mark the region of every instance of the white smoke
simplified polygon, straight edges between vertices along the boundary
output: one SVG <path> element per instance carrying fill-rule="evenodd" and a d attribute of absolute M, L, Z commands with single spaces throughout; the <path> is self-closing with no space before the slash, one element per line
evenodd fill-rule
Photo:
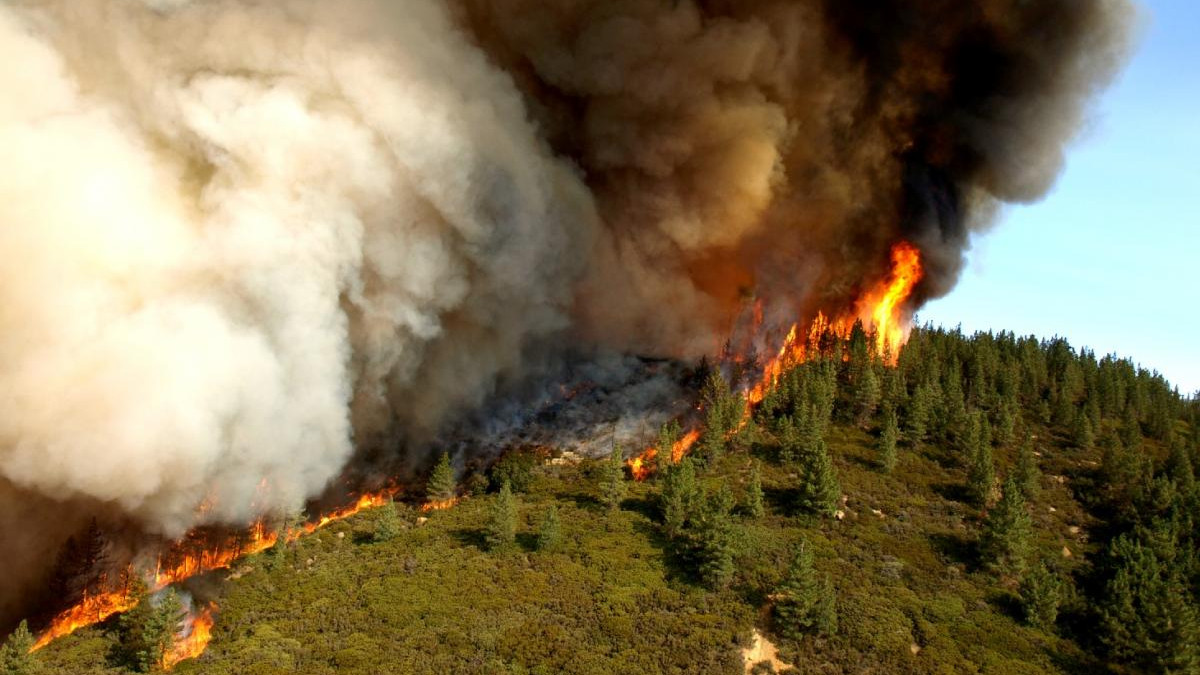
<path fill-rule="evenodd" d="M 565 328 L 575 274 L 596 232 L 595 208 L 574 169 L 544 148 L 512 83 L 461 36 L 439 3 L 431 0 L 271 1 L 56 0 L 0 3 L 0 144 L 0 247 L 5 260 L 0 277 L 0 476 L 26 489 L 63 499 L 81 497 L 114 503 L 164 534 L 177 535 L 199 522 L 239 522 L 268 511 L 295 508 L 338 475 L 357 440 L 395 427 L 417 437 L 432 432 L 448 414 L 481 402 L 501 379 L 519 374 L 530 350 Z"/>

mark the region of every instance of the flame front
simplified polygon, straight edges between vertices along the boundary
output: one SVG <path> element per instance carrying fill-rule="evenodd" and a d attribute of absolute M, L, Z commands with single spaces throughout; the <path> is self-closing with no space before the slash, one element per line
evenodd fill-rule
<path fill-rule="evenodd" d="M 892 247 L 890 272 L 887 278 L 862 296 L 854 305 L 854 311 L 839 316 L 831 321 L 822 311 L 812 320 L 806 333 L 802 337 L 799 323 L 792 324 L 776 354 L 764 366 L 760 379 L 743 394 L 746 404 L 744 415 L 734 434 L 749 423 L 754 407 L 761 403 L 788 370 L 805 362 L 818 347 L 822 337 L 831 334 L 841 339 L 847 339 L 858 319 L 875 334 L 875 355 L 891 367 L 895 365 L 900 350 L 907 341 L 911 327 L 906 305 L 923 274 L 919 250 L 909 242 L 901 241 Z M 642 481 L 653 472 L 653 461 L 659 452 L 652 446 L 627 462 L 634 480 Z M 677 464 L 701 436 L 701 430 L 692 429 L 674 446 L 671 461 Z M 755 328 L 762 324 L 762 303 L 758 300 L 753 307 Z M 740 362 L 740 354 L 727 355 Z"/>
<path fill-rule="evenodd" d="M 126 611 L 136 606 L 138 600 L 123 590 L 84 596 L 79 603 L 58 615 L 47 630 L 43 632 L 33 646 L 31 652 L 40 649 L 56 639 L 69 634 L 80 628 L 100 622 L 115 614 Z"/>
<path fill-rule="evenodd" d="M 229 567 L 240 558 L 264 551 L 276 544 L 282 535 L 286 541 L 292 541 L 332 523 L 352 516 L 365 509 L 377 507 L 391 502 L 400 488 L 389 488 L 380 492 L 364 494 L 352 505 L 338 509 L 298 528 L 282 532 L 272 531 L 260 520 L 246 533 L 221 544 L 190 552 L 186 544 L 178 544 L 175 549 L 159 559 L 148 585 L 153 592 L 201 574 Z M 33 651 L 43 648 L 55 639 L 72 633 L 81 628 L 101 622 L 111 616 L 131 609 L 137 605 L 139 599 L 128 594 L 127 589 L 86 594 L 80 602 L 57 615 L 33 646 Z M 130 575 L 138 573 L 131 568 Z M 164 557 L 172 562 L 164 562 Z"/>
<path fill-rule="evenodd" d="M 190 619 L 190 628 L 185 635 L 177 639 L 170 650 L 162 656 L 161 663 L 163 670 L 170 670 L 181 661 L 197 657 L 203 653 L 211 640 L 211 632 L 214 622 L 215 604 L 210 604 L 199 613 Z"/>
<path fill-rule="evenodd" d="M 439 511 L 449 509 L 458 504 L 461 499 L 460 497 L 454 497 L 454 498 L 443 500 L 432 500 L 427 502 L 421 506 L 421 511 L 426 513 L 434 511 Z"/>

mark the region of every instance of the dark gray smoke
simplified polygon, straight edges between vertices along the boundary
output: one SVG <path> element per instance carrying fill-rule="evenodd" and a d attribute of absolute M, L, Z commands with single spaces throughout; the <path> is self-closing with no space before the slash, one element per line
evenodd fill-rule
<path fill-rule="evenodd" d="M 1092 95 L 1119 66 L 1132 13 L 1128 0 L 847 1 L 495 0 L 10 0 L 0 3 L 0 58 L 22 67 L 0 69 L 0 253 L 0 510 L 27 516 L 0 519 L 0 539 L 19 553 L 1 557 L 0 619 L 13 617 L 17 591 L 45 575 L 44 561 L 68 528 L 41 524 L 87 523 L 93 511 L 128 519 L 167 537 L 206 523 L 237 523 L 298 506 L 327 487 L 354 456 L 422 452 L 453 421 L 527 382 L 565 350 L 688 357 L 714 352 L 748 295 L 765 300 L 769 325 L 845 308 L 887 273 L 889 248 L 904 238 L 922 249 L 928 272 L 913 305 L 951 289 L 971 233 L 986 225 L 1000 203 L 1035 200 L 1051 187 Z"/>
<path fill-rule="evenodd" d="M 590 333 L 609 343 L 669 354 L 688 347 L 710 352 L 745 291 L 751 288 L 785 319 L 843 309 L 886 272 L 890 247 L 902 237 L 921 247 L 928 270 L 915 302 L 942 295 L 955 284 L 971 232 L 986 227 L 1000 202 L 1029 202 L 1047 193 L 1062 168 L 1064 147 L 1080 127 L 1090 95 L 1109 81 L 1124 57 L 1132 10 L 1127 0 L 991 0 L 965 3 L 952 0 L 713 0 L 702 2 L 643 0 L 459 0 L 461 13 L 481 47 L 513 75 L 553 148 L 582 166 L 609 234 L 598 251 L 578 312 Z"/>

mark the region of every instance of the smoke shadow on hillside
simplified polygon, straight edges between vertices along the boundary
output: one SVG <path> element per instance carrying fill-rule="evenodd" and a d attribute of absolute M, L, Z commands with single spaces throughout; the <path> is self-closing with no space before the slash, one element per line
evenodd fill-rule
<path fill-rule="evenodd" d="M 979 568 L 979 557 L 978 548 L 975 542 L 967 537 L 953 532 L 942 532 L 929 535 L 928 539 L 933 549 L 942 557 L 951 562 L 962 564 L 969 570 L 973 571 Z"/>

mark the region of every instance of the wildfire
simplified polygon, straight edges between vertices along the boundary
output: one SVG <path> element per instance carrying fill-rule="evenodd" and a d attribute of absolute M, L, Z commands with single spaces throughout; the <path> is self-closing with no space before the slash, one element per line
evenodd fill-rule
<path fill-rule="evenodd" d="M 924 274 L 921 264 L 919 251 L 907 242 L 901 242 L 892 249 L 892 272 L 889 281 L 874 293 L 867 296 L 860 302 L 860 307 L 869 312 L 870 319 L 876 334 L 876 352 L 893 366 L 900 349 L 906 341 L 910 327 L 902 314 L 905 303 Z"/>
<path fill-rule="evenodd" d="M 190 619 L 190 628 L 185 635 L 177 639 L 170 650 L 164 654 L 161 663 L 163 670 L 170 670 L 181 661 L 199 656 L 204 652 L 211 639 L 211 632 L 214 622 L 213 616 L 216 609 L 216 604 L 211 604 Z"/>
<path fill-rule="evenodd" d="M 421 512 L 431 512 L 449 509 L 458 504 L 461 499 L 460 497 L 454 497 L 454 498 L 443 500 L 432 500 L 427 502 L 421 506 Z"/>
<path fill-rule="evenodd" d="M 166 557 L 173 562 L 164 562 L 164 557 L 159 558 L 149 584 L 151 593 L 200 574 L 230 567 L 238 559 L 269 549 L 283 536 L 286 541 L 291 541 L 367 509 L 389 504 L 400 488 L 389 488 L 379 492 L 364 494 L 353 504 L 336 510 L 298 528 L 280 532 L 271 530 L 260 520 L 242 536 L 196 551 L 187 551 L 187 544 L 179 544 Z M 41 649 L 57 638 L 70 634 L 81 628 L 101 622 L 111 616 L 131 609 L 137 605 L 139 599 L 130 595 L 126 589 L 85 595 L 79 603 L 56 616 L 34 645 L 33 650 Z M 206 619 L 211 627 L 211 610 Z M 130 569 L 130 575 L 137 574 L 136 570 Z"/>
<path fill-rule="evenodd" d="M 56 639 L 69 634 L 80 628 L 100 622 L 113 615 L 133 608 L 139 601 L 123 590 L 84 596 L 78 604 L 58 615 L 47 630 L 41 634 L 31 650 L 36 651 Z"/>
<path fill-rule="evenodd" d="M 820 343 L 821 337 L 831 334 L 843 339 L 849 336 L 856 321 L 860 320 L 875 333 L 875 354 L 888 365 L 895 365 L 899 351 L 907 340 L 910 327 L 905 305 L 923 274 L 919 250 L 910 243 L 901 241 L 891 251 L 892 266 L 888 278 L 866 293 L 855 303 L 854 311 L 831 320 L 820 311 L 810 324 L 806 333 L 802 335 L 798 323 L 791 326 L 778 351 L 765 365 L 761 377 L 744 395 L 747 404 L 743 418 L 734 433 L 748 423 L 754 407 L 761 403 L 788 370 L 805 362 Z M 657 455 L 657 448 L 651 447 L 627 462 L 633 477 L 641 482 L 653 472 L 653 461 Z M 701 432 L 693 428 L 672 449 L 672 461 L 677 464 L 700 437 Z M 762 321 L 762 303 L 758 300 L 754 306 L 754 326 L 759 327 Z M 738 355 L 726 355 L 738 360 Z"/>
<path fill-rule="evenodd" d="M 627 461 L 627 465 L 630 469 L 632 475 L 635 480 L 642 481 L 652 473 L 652 463 L 657 456 L 659 450 L 655 447 L 650 447 L 634 458 Z M 679 439 L 672 446 L 672 463 L 678 463 L 701 437 L 701 432 L 697 429 L 692 429 Z"/>

